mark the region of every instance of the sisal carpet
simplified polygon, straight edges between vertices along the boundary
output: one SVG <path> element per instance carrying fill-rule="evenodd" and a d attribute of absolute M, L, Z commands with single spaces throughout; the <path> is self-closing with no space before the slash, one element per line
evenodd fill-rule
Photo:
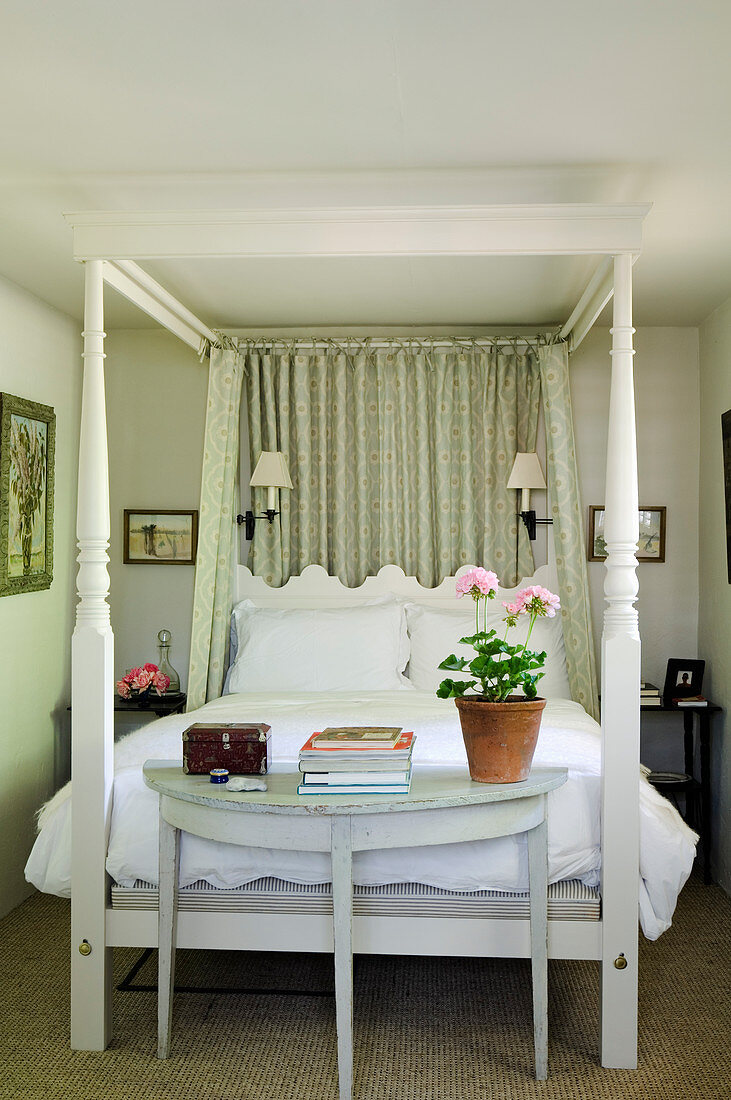
<path fill-rule="evenodd" d="M 639 1071 L 603 1070 L 598 1063 L 598 964 L 560 961 L 550 963 L 550 1058 L 548 1083 L 534 1081 L 528 963 L 523 961 L 362 957 L 355 961 L 355 1099 L 366 1100 L 720 1100 L 731 1096 L 731 902 L 721 890 L 692 880 L 683 891 L 674 926 L 654 945 L 641 940 Z M 332 997 L 219 992 L 234 987 L 323 992 L 332 989 L 332 957 L 179 951 L 177 985 L 212 990 L 176 994 L 172 1057 L 164 1064 L 156 1059 L 156 996 L 143 988 L 155 983 L 156 953 L 130 976 L 141 951 L 115 950 L 115 985 L 132 986 L 114 993 L 115 1037 L 105 1053 L 71 1052 L 68 1045 L 68 902 L 37 894 L 0 922 L 0 949 L 4 962 L 0 988 L 0 1097 L 4 1100 L 311 1100 L 337 1100 L 334 1004 Z"/>

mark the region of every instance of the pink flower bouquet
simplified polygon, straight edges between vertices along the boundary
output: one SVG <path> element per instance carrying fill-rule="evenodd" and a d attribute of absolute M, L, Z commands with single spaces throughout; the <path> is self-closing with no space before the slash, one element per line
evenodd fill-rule
<path fill-rule="evenodd" d="M 152 663 L 145 663 L 143 666 L 131 669 L 122 679 L 117 682 L 116 687 L 119 697 L 126 700 L 136 696 L 148 696 L 154 691 L 159 696 L 165 695 L 170 682 L 169 677 L 158 669 L 158 666 Z"/>

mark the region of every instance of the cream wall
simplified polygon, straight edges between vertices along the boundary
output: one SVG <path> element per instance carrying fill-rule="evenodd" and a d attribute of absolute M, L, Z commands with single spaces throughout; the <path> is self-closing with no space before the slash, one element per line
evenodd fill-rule
<path fill-rule="evenodd" d="M 208 375 L 207 361 L 200 363 L 195 352 L 164 330 L 113 330 L 106 339 L 106 373 L 111 516 L 110 581 L 111 620 L 115 638 L 115 680 L 127 669 L 146 661 L 157 661 L 157 633 L 164 626 L 172 631 L 171 663 L 179 674 L 183 691 L 187 682 L 194 579 L 193 565 L 123 565 L 123 509 L 147 508 L 198 509 L 199 503 Z"/>
<path fill-rule="evenodd" d="M 67 777 L 70 685 L 70 644 L 75 604 L 75 529 L 76 483 L 82 366 L 79 324 L 10 283 L 0 278 L 0 390 L 52 406 L 56 415 L 54 553 L 53 581 L 49 590 L 0 598 L 0 845 L 0 917 L 33 891 L 24 880 L 23 868 L 35 836 L 34 812 Z"/>
<path fill-rule="evenodd" d="M 638 564 L 640 629 L 642 638 L 642 676 L 662 689 L 668 657 L 693 658 L 698 656 L 698 588 L 699 377 L 697 328 L 645 328 L 635 333 L 635 380 L 640 504 L 667 507 L 666 562 Z M 586 522 L 589 505 L 603 505 L 609 393 L 611 335 L 607 328 L 594 328 L 571 358 L 571 382 L 579 475 Z M 682 728 L 677 718 L 642 714 L 642 760 L 655 769 L 683 770 Z M 588 562 L 595 642 L 598 660 L 602 625 L 604 565 Z"/>
<path fill-rule="evenodd" d="M 725 504 L 722 451 L 721 414 L 731 408 L 731 298 L 707 319 L 700 329 L 700 587 L 699 656 L 707 660 L 703 692 L 724 708 L 724 713 L 714 718 L 711 764 L 713 777 L 712 821 L 713 825 L 713 873 L 718 882 L 731 894 L 731 752 L 729 714 L 731 707 L 731 584 L 728 579 L 726 549 Z"/>

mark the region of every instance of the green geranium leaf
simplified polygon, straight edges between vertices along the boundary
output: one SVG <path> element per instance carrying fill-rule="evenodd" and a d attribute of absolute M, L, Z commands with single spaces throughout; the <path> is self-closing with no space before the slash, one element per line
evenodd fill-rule
<path fill-rule="evenodd" d="M 459 698 L 463 696 L 467 690 L 475 685 L 476 681 L 455 681 L 451 679 L 445 679 L 439 686 L 436 693 L 439 698 Z"/>
<path fill-rule="evenodd" d="M 469 662 L 466 658 L 458 658 L 456 655 L 452 654 L 439 664 L 438 668 L 446 670 L 461 671 L 467 666 Z"/>

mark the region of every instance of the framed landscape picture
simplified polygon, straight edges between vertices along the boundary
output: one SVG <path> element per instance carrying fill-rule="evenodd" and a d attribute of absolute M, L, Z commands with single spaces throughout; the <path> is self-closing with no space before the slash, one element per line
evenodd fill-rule
<path fill-rule="evenodd" d="M 53 522 L 55 431 L 55 414 L 53 408 L 6 393 L 0 393 L 0 597 L 50 588 L 53 577 Z"/>
<path fill-rule="evenodd" d="M 665 562 L 666 507 L 660 507 L 640 507 L 639 512 L 639 539 L 637 555 L 637 562 Z M 604 506 L 591 506 L 589 510 L 588 541 L 588 560 L 596 562 L 604 561 L 607 555 L 604 534 Z"/>
<path fill-rule="evenodd" d="M 124 509 L 124 553 L 123 560 L 125 564 L 170 564 L 191 565 L 195 563 L 198 532 L 198 510 L 189 511 L 132 509 Z"/>

